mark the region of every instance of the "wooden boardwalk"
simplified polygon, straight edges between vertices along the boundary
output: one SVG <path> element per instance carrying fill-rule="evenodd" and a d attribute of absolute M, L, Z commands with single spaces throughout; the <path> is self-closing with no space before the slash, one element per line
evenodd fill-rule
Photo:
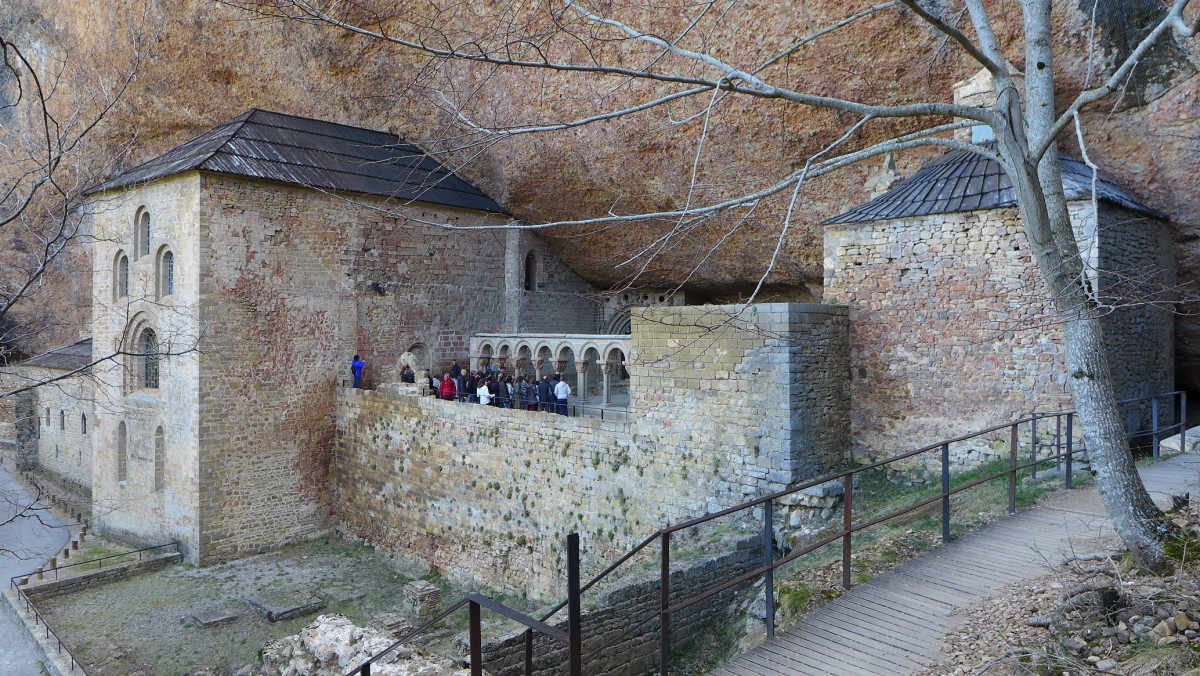
<path fill-rule="evenodd" d="M 774 639 L 736 658 L 715 673 L 722 676 L 772 676 L 778 674 L 821 674 L 879 676 L 885 674 L 907 674 L 937 661 L 942 638 L 960 625 L 962 610 L 1014 583 L 1043 576 L 1067 555 L 1098 550 L 1100 541 L 1112 541 L 1113 533 L 1094 487 L 1058 493 L 1039 506 L 998 521 L 846 592 Z M 1200 456 L 1188 453 L 1142 469 L 1143 482 L 1159 504 L 1169 506 L 1171 495 L 1190 491 L 1195 495 L 1200 473 Z"/>

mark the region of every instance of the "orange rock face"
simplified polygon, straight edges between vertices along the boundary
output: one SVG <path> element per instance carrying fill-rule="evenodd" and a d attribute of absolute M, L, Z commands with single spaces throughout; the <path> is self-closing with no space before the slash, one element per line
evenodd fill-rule
<path fill-rule="evenodd" d="M 65 59 L 101 59 L 129 51 L 135 28 L 149 37 L 142 72 L 98 139 L 103 146 L 133 142 L 129 163 L 142 161 L 252 106 L 394 131 L 430 150 L 446 150 L 445 159 L 526 223 L 661 211 L 717 202 L 771 185 L 843 135 L 859 118 L 777 100 L 704 94 L 655 110 L 568 130 L 503 138 L 476 133 L 455 118 L 455 109 L 480 126 L 513 127 L 572 120 L 655 99 L 679 85 L 631 82 L 621 77 L 433 62 L 402 48 L 329 28 L 275 19 L 207 0 L 177 0 L 145 13 L 139 0 L 100 0 L 88 4 L 17 0 L 6 31 L 40 40 Z M 1089 155 L 1116 181 L 1171 217 L 1183 282 L 1192 282 L 1200 271 L 1200 191 L 1196 191 L 1200 98 L 1191 64 L 1200 53 L 1195 40 L 1169 43 L 1151 54 L 1124 96 L 1099 103 L 1083 117 Z M 595 284 L 682 285 L 701 297 L 726 300 L 747 296 L 767 272 L 788 212 L 789 190 L 756 204 L 695 224 L 669 219 L 611 226 L 582 226 L 545 231 L 547 242 Z M 950 101 L 952 84 L 978 71 L 978 66 L 909 11 L 884 10 L 819 38 L 761 73 L 773 85 L 871 103 Z M 589 48 L 599 61 L 709 77 L 713 70 L 613 38 L 613 31 L 587 33 L 579 18 L 556 3 L 466 3 L 437 15 L 421 3 L 365 0 L 376 13 L 352 17 L 427 40 L 499 44 L 499 19 L 535 27 L 544 54 L 585 63 Z M 703 3 L 606 1 L 588 7 L 661 36 L 686 35 L 679 44 L 707 51 L 743 69 L 752 69 L 801 39 L 874 3 L 842 0 L 715 5 L 688 30 Z M 799 195 L 762 299 L 805 300 L 820 297 L 822 220 L 868 198 L 862 186 L 878 169 L 878 159 L 812 181 Z M 1091 2 L 1055 3 L 1055 39 L 1064 105 L 1087 79 Z M 1157 2 L 1132 0 L 1099 12 L 1093 82 L 1129 50 Z M 1012 2 L 994 6 L 995 28 L 1012 64 L 1023 69 L 1020 14 Z M 843 146 L 852 149 L 944 120 L 873 120 Z M 1200 374 L 1199 325 L 1184 319 L 1179 330 L 1181 375 Z M 903 177 L 939 150 L 905 151 L 896 160 Z M 961 3 L 944 0 L 930 4 L 957 18 Z M 534 54 L 529 42 L 511 42 L 513 53 L 525 59 Z M 585 39 L 551 31 L 556 15 L 562 28 Z M 245 2 L 263 11 L 278 3 Z M 1074 133 L 1067 133 L 1063 145 L 1074 150 Z"/>

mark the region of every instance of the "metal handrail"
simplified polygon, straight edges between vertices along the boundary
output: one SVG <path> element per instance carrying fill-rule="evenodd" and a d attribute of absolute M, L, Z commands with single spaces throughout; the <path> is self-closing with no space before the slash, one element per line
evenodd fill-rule
<path fill-rule="evenodd" d="M 18 596 L 18 600 L 24 600 L 27 612 L 32 612 L 35 619 L 35 628 L 39 624 L 45 628 L 46 636 L 48 640 L 51 636 L 55 639 L 59 655 L 66 654 L 69 660 L 69 667 L 72 674 L 77 668 L 83 676 L 89 676 L 86 670 L 65 645 L 62 639 L 50 627 L 48 623 L 40 614 L 27 595 L 21 587 L 17 586 L 15 589 Z"/>
<path fill-rule="evenodd" d="M 579 575 L 579 536 L 574 532 L 567 537 L 568 571 L 568 600 L 570 617 L 567 631 L 556 628 L 481 594 L 475 593 L 468 594 L 419 627 L 410 631 L 384 649 L 350 671 L 344 676 L 370 676 L 372 664 L 380 660 L 402 645 L 440 622 L 464 606 L 469 606 L 469 633 L 471 676 L 483 676 L 481 609 L 487 609 L 527 627 L 527 632 L 538 632 L 568 646 L 570 676 L 582 676 L 582 641 Z M 527 668 L 531 668 L 531 657 L 527 654 L 526 660 Z"/>
<path fill-rule="evenodd" d="M 98 566 L 98 570 L 102 570 L 103 561 L 110 559 L 126 557 L 136 553 L 140 561 L 143 557 L 141 553 L 174 546 L 176 553 L 180 552 L 180 544 L 178 540 L 173 542 L 155 546 L 96 558 L 69 564 L 57 566 L 52 569 L 55 573 L 54 579 L 58 580 L 58 571 L 62 569 L 78 566 L 82 566 L 96 563 Z M 16 576 L 10 578 L 10 589 L 16 587 L 15 583 L 16 579 L 27 578 L 38 573 L 34 570 L 34 572 Z M 42 574 L 46 572 L 43 567 Z"/>
<path fill-rule="evenodd" d="M 1086 453 L 1086 448 L 1075 449 L 1073 439 L 1075 410 L 1039 413 L 942 441 L 865 465 L 814 479 L 759 498 L 657 530 L 582 586 L 578 586 L 578 535 L 572 533 L 576 548 L 574 557 L 569 556 L 569 589 L 567 599 L 555 606 L 538 621 L 480 595 L 468 595 L 424 625 L 413 630 L 346 676 L 369 676 L 371 664 L 467 604 L 472 605 L 472 674 L 483 665 L 475 649 L 479 607 L 486 607 L 525 624 L 525 675 L 533 675 L 532 649 L 534 631 L 562 640 L 552 632 L 559 631 L 544 624 L 565 607 L 571 608 L 568 636 L 578 631 L 580 596 L 657 540 L 661 542 L 660 593 L 660 676 L 667 676 L 670 656 L 669 618 L 673 614 L 761 576 L 766 576 L 767 636 L 774 636 L 773 570 L 838 540 L 842 540 L 843 587 L 850 588 L 851 539 L 854 534 L 941 501 L 943 541 L 950 540 L 949 500 L 952 496 L 1005 476 L 1009 478 L 1009 514 L 1016 511 L 1016 473 L 1050 462 L 1065 463 L 1065 487 L 1072 488 L 1072 459 L 1077 452 Z M 670 590 L 670 540 L 673 533 L 762 505 L 764 564 L 672 605 Z M 853 520 L 853 476 L 939 449 L 942 456 L 942 491 L 911 506 L 854 525 Z M 839 480 L 843 487 L 843 529 L 775 560 L 773 552 L 773 502 L 780 498 Z M 950 488 L 949 446 L 1006 429 L 1010 429 L 1009 466 L 1005 470 Z M 1182 449 L 1186 447 L 1187 392 L 1175 391 L 1168 393 L 1118 401 L 1119 406 L 1145 401 L 1152 402 L 1153 429 L 1129 433 L 1129 437 L 1153 435 L 1154 460 L 1159 460 L 1159 440 L 1163 433 L 1179 429 Z M 1053 455 L 1038 458 L 1037 422 L 1052 419 L 1057 422 Z M 1158 400 L 1168 397 L 1179 400 L 1179 422 L 1159 427 Z M 1018 462 L 1019 426 L 1032 425 L 1030 441 L 1034 458 L 1028 462 Z M 1062 444 L 1062 421 L 1066 419 L 1065 440 Z M 577 654 L 572 652 L 572 675 Z"/>

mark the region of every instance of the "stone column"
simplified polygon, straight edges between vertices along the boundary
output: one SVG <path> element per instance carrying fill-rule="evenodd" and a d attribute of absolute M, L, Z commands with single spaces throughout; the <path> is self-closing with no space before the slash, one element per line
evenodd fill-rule
<path fill-rule="evenodd" d="M 602 404 L 606 406 L 611 404 L 610 379 L 612 373 L 614 369 L 614 363 L 606 361 L 601 365 L 602 379 Z"/>
<path fill-rule="evenodd" d="M 586 361 L 576 361 L 578 391 L 577 398 L 580 402 L 586 402 L 588 399 L 587 384 L 587 372 L 590 362 Z"/>
<path fill-rule="evenodd" d="M 565 369 L 568 363 L 566 360 L 556 360 L 553 362 L 554 366 L 555 373 L 561 376 Z"/>
<path fill-rule="evenodd" d="M 524 357 L 517 357 L 514 364 L 514 377 L 526 375 L 526 370 L 529 364 L 529 359 Z"/>
<path fill-rule="evenodd" d="M 545 364 L 545 359 L 537 358 L 534 363 L 534 373 L 535 383 L 540 383 L 542 376 L 542 372 L 544 368 Z"/>
<path fill-rule="evenodd" d="M 502 357 L 497 358 L 501 372 L 505 370 L 508 361 L 508 357 Z"/>

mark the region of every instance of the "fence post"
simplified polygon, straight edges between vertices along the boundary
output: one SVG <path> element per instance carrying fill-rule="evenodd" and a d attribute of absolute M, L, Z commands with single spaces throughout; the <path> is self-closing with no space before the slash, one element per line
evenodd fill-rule
<path fill-rule="evenodd" d="M 1181 391 L 1180 416 L 1180 449 L 1181 453 L 1187 451 L 1186 438 L 1187 424 L 1186 419 L 1187 399 L 1187 395 L 1186 391 Z"/>
<path fill-rule="evenodd" d="M 525 672 L 526 676 L 532 676 L 533 672 L 533 630 L 526 630 L 524 634 L 525 640 Z"/>
<path fill-rule="evenodd" d="M 1030 421 L 1031 437 L 1031 475 L 1036 481 L 1037 463 L 1037 419 L 1035 418 Z"/>
<path fill-rule="evenodd" d="M 470 652 L 471 672 L 472 676 L 483 676 L 482 657 L 481 619 L 480 606 L 476 601 L 469 601 L 469 620 Z"/>
<path fill-rule="evenodd" d="M 1159 439 L 1159 413 L 1158 398 L 1156 397 L 1151 400 L 1152 408 L 1152 456 L 1154 462 L 1158 462 L 1160 458 Z"/>
<path fill-rule="evenodd" d="M 941 450 L 941 473 L 942 495 L 942 536 L 943 544 L 949 543 L 950 537 L 950 476 L 949 453 L 949 443 L 943 443 Z"/>
<path fill-rule="evenodd" d="M 579 537 L 578 533 L 570 533 L 567 538 L 568 560 L 568 614 L 569 670 L 570 676 L 582 676 L 582 638 L 581 615 L 580 570 Z"/>
<path fill-rule="evenodd" d="M 1072 471 L 1073 455 L 1073 413 L 1066 413 L 1066 441 L 1065 464 L 1065 485 L 1066 489 L 1073 489 Z"/>
<path fill-rule="evenodd" d="M 668 676 L 670 657 L 670 633 L 669 612 L 670 590 L 670 531 L 663 531 L 661 538 L 660 599 L 660 641 L 659 672 L 660 676 Z"/>
<path fill-rule="evenodd" d="M 848 590 L 851 585 L 851 570 L 852 506 L 853 486 L 852 473 L 846 473 L 843 478 L 843 527 L 842 550 L 843 576 L 843 589 Z"/>
<path fill-rule="evenodd" d="M 370 676 L 371 672 L 371 664 L 368 660 L 368 662 L 364 662 L 359 672 L 360 676 Z"/>
<path fill-rule="evenodd" d="M 1018 425 L 1014 423 L 1010 429 L 1010 459 L 1009 482 L 1009 497 L 1008 514 L 1014 514 L 1016 510 L 1016 470 L 1018 462 Z"/>
<path fill-rule="evenodd" d="M 773 500 L 768 500 L 764 505 L 763 545 L 764 549 L 764 564 L 767 568 L 764 581 L 765 589 L 765 616 L 766 629 L 768 638 L 774 638 L 775 632 L 774 614 L 775 610 L 773 583 Z"/>
<path fill-rule="evenodd" d="M 1062 467 L 1062 457 L 1063 453 L 1062 438 L 1062 414 L 1060 413 L 1055 416 L 1056 423 L 1055 436 L 1055 467 L 1056 471 L 1061 471 Z"/>

